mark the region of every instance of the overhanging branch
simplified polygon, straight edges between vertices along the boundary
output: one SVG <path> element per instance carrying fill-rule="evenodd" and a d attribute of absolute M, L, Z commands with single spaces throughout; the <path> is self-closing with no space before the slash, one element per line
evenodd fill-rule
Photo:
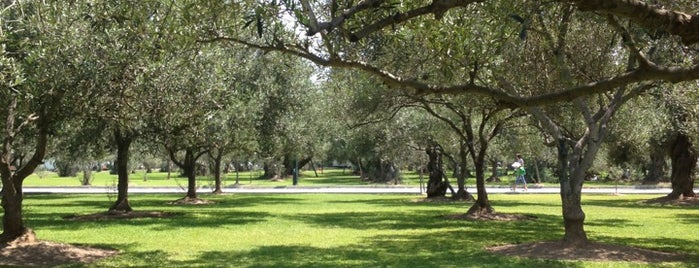
<path fill-rule="evenodd" d="M 388 86 L 393 88 L 412 89 L 415 95 L 434 94 L 473 94 L 493 98 L 501 107 L 532 107 L 573 100 L 580 97 L 603 93 L 635 83 L 647 81 L 663 81 L 675 83 L 685 81 L 699 79 L 699 64 L 688 68 L 672 67 L 646 66 L 629 71 L 614 77 L 603 79 L 583 85 L 579 85 L 549 93 L 532 96 L 518 96 L 507 92 L 516 92 L 517 88 L 507 91 L 501 88 L 478 85 L 470 83 L 448 86 L 430 84 L 413 79 L 405 79 L 365 62 L 344 60 L 336 57 L 327 59 L 309 52 L 299 47 L 289 46 L 279 43 L 275 45 L 263 45 L 236 38 L 219 36 L 200 42 L 210 42 L 223 41 L 236 43 L 270 52 L 274 51 L 289 54 L 303 58 L 322 66 L 359 70 L 378 77 Z"/>
<path fill-rule="evenodd" d="M 689 45 L 699 42 L 699 16 L 671 10 L 668 10 L 656 5 L 652 5 L 639 0 L 558 0 L 560 1 L 574 4 L 582 11 L 593 11 L 611 14 L 626 18 L 643 27 L 649 29 L 657 29 L 662 30 L 674 35 L 681 37 L 684 44 Z"/>

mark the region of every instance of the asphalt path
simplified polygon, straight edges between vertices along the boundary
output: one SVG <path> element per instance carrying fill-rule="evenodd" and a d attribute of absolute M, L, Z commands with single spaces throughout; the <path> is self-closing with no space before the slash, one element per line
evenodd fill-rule
<path fill-rule="evenodd" d="M 369 187 L 353 186 L 331 187 L 297 186 L 255 187 L 244 187 L 225 187 L 221 190 L 225 193 L 275 194 L 315 193 L 319 194 L 324 193 L 355 193 L 378 194 L 421 194 L 425 192 L 418 187 L 384 186 Z M 79 187 L 23 187 L 24 193 L 29 194 L 110 194 L 118 192 L 115 187 L 85 186 Z M 617 187 L 583 187 L 582 194 L 667 194 L 671 192 L 670 188 L 663 187 L 633 186 L 621 186 Z M 486 190 L 489 194 L 556 194 L 560 193 L 560 187 L 542 187 L 532 186 L 526 191 L 520 188 L 513 192 L 509 187 L 487 187 Z M 152 193 L 186 193 L 188 189 L 179 187 L 129 187 L 129 194 Z M 197 193 L 210 193 L 214 189 L 207 187 L 202 187 L 197 189 Z M 468 187 L 467 190 L 472 193 L 476 192 L 476 187 Z"/>

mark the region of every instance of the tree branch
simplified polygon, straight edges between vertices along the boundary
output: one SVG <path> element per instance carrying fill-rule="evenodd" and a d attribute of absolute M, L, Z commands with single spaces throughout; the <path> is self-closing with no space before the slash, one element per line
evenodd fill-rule
<path fill-rule="evenodd" d="M 613 14 L 622 17 L 627 18 L 645 28 L 662 30 L 674 35 L 681 37 L 684 44 L 689 45 L 699 42 L 699 16 L 695 15 L 691 15 L 677 11 L 667 10 L 659 6 L 651 5 L 639 0 L 559 0 L 559 1 L 571 3 L 577 6 L 580 11 L 593 11 Z"/>
<path fill-rule="evenodd" d="M 359 70 L 378 77 L 389 87 L 415 90 L 414 94 L 418 96 L 428 94 L 473 94 L 493 98 L 502 107 L 532 107 L 573 100 L 580 97 L 603 93 L 635 83 L 647 81 L 663 81 L 675 83 L 692 80 L 699 79 L 699 64 L 688 68 L 676 67 L 663 67 L 652 65 L 646 68 L 636 69 L 622 73 L 616 76 L 581 85 L 574 86 L 549 93 L 532 96 L 518 96 L 513 94 L 517 90 L 513 85 L 511 89 L 483 86 L 469 83 L 450 86 L 436 85 L 412 79 L 405 79 L 365 62 L 345 60 L 337 58 L 327 59 L 296 47 L 290 47 L 281 43 L 273 45 L 261 45 L 242 39 L 223 36 L 219 36 L 199 42 L 212 42 L 223 41 L 236 43 L 270 52 L 274 51 L 289 54 L 303 58 L 324 67 L 335 67 Z"/>
<path fill-rule="evenodd" d="M 429 5 L 407 11 L 403 13 L 398 12 L 391 16 L 379 20 L 362 28 L 354 33 L 350 34 L 350 42 L 356 42 L 367 36 L 388 26 L 401 23 L 423 15 L 434 14 L 436 19 L 441 19 L 441 18 L 445 12 L 453 8 L 460 7 L 465 7 L 473 3 L 481 2 L 484 0 L 471 0 L 467 1 L 451 0 L 435 0 Z"/>

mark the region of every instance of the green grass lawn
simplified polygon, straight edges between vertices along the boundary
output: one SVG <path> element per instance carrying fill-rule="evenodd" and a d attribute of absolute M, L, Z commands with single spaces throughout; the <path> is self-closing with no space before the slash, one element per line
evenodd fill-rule
<path fill-rule="evenodd" d="M 123 251 L 120 255 L 89 265 L 89 267 L 656 267 L 660 264 L 546 260 L 506 257 L 489 253 L 483 248 L 493 245 L 561 239 L 563 231 L 559 196 L 555 195 L 491 195 L 492 202 L 498 212 L 521 213 L 536 216 L 537 220 L 514 222 L 475 222 L 445 219 L 445 215 L 464 213 L 471 203 L 451 203 L 417 202 L 423 196 L 413 195 L 296 194 L 270 195 L 201 195 L 206 199 L 218 202 L 211 205 L 187 206 L 166 204 L 181 195 L 131 195 L 131 203 L 135 210 L 154 210 L 181 213 L 178 217 L 156 219 L 152 218 L 124 220 L 78 221 L 63 220 L 65 216 L 105 211 L 112 201 L 108 195 L 28 195 L 25 200 L 27 226 L 35 230 L 40 239 L 67 243 L 114 248 Z M 699 260 L 699 227 L 699 214 L 695 207 L 666 207 L 642 204 L 638 202 L 655 196 L 633 196 L 585 195 L 583 207 L 587 214 L 586 229 L 590 238 L 596 242 L 613 243 L 688 254 L 692 257 L 687 261 L 661 264 L 666 267 L 698 266 Z"/>
<path fill-rule="evenodd" d="M 303 171 L 299 179 L 299 185 L 320 187 L 327 186 L 382 186 L 387 184 L 373 184 L 360 180 L 359 176 L 351 174 L 351 170 L 333 169 L 325 169 L 322 173 L 310 171 Z M 186 187 L 187 179 L 183 177 L 178 177 L 179 173 L 172 173 L 168 180 L 168 174 L 163 172 L 145 173 L 142 169 L 130 174 L 130 186 L 135 187 L 176 186 Z M 292 185 L 292 179 L 288 178 L 282 181 L 274 181 L 267 179 L 260 179 L 261 171 L 230 173 L 224 175 L 224 186 L 230 186 L 235 184 L 237 178 L 239 185 L 246 187 L 275 187 Z M 80 186 L 81 173 L 76 177 L 58 177 L 54 172 L 43 172 L 34 174 L 24 180 L 24 186 Z M 93 178 L 92 187 L 117 187 L 117 176 L 106 171 L 92 173 Z M 402 181 L 400 185 L 405 186 L 417 187 L 420 183 L 420 175 L 415 172 L 405 171 L 401 173 Z M 492 187 L 507 187 L 515 180 L 513 175 L 500 176 L 501 182 L 486 184 Z M 598 182 L 585 182 L 584 187 L 614 187 L 618 183 L 596 181 Z M 198 176 L 198 182 L 199 186 L 213 186 L 213 178 L 206 176 Z M 475 178 L 469 178 L 465 183 L 470 186 L 475 185 Z M 543 183 L 544 186 L 558 187 L 557 183 Z M 422 183 L 426 184 L 428 174 L 423 174 Z M 456 186 L 456 178 L 450 178 L 452 185 Z M 617 185 L 632 185 L 633 183 L 626 182 Z M 669 183 L 660 185 L 669 187 Z"/>

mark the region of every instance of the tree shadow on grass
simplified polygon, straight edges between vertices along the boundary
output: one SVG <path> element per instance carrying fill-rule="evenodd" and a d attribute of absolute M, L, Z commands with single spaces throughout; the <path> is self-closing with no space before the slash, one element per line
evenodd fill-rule
<path fill-rule="evenodd" d="M 448 233 L 436 232 L 418 235 L 381 235 L 370 238 L 358 244 L 327 248 L 297 245 L 263 246 L 244 252 L 228 251 L 213 251 L 205 252 L 194 260 L 172 263 L 173 266 L 186 267 L 304 267 L 471 267 L 475 266 L 482 267 L 571 267 L 582 266 L 577 263 L 564 261 L 512 258 L 492 254 L 484 250 L 476 241 L 479 237 L 474 237 L 464 240 L 462 236 L 455 236 Z"/>
<path fill-rule="evenodd" d="M 595 241 L 603 243 L 624 245 L 641 248 L 646 248 L 651 250 L 655 250 L 663 252 L 676 253 L 683 255 L 677 260 L 695 265 L 692 267 L 699 267 L 699 246 L 696 242 L 696 237 L 687 237 L 687 239 L 667 238 L 630 238 L 620 237 L 596 236 Z"/>
<path fill-rule="evenodd" d="M 610 200 L 587 200 L 583 198 L 583 208 L 590 206 L 613 207 L 620 208 L 637 209 L 635 210 L 644 209 L 657 209 L 659 205 L 647 204 L 643 200 L 635 199 L 628 199 L 622 198 Z M 673 210 L 678 209 L 682 210 L 688 208 L 681 206 L 663 206 L 664 209 L 668 209 Z"/>
<path fill-rule="evenodd" d="M 694 214 L 682 213 L 683 214 L 678 214 L 676 215 L 681 222 L 692 224 L 699 224 L 699 212 L 698 214 Z"/>
<path fill-rule="evenodd" d="M 41 217 L 34 215 L 26 221 L 28 225 L 37 230 L 79 230 L 92 228 L 108 225 L 140 226 L 144 228 L 152 228 L 159 231 L 166 230 L 170 230 L 175 231 L 182 228 L 206 228 L 239 225 L 253 224 L 264 221 L 266 217 L 271 217 L 271 214 L 264 212 L 215 211 L 205 212 L 198 212 L 194 214 L 181 211 L 175 212 L 165 212 L 169 217 L 119 217 L 115 218 L 95 216 L 87 215 L 67 215 L 63 213 L 49 214 L 41 215 Z M 72 217 L 85 218 L 81 220 L 68 220 L 63 218 Z M 144 213 L 146 216 L 152 213 Z"/>

